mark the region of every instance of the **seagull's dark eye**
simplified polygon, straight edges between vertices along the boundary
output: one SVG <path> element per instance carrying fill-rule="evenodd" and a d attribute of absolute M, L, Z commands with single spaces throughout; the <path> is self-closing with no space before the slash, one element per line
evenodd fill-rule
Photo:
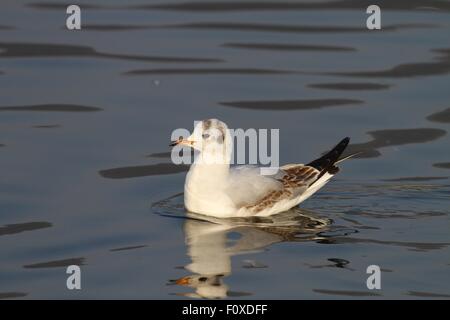
<path fill-rule="evenodd" d="M 203 282 L 207 281 L 207 277 L 200 277 L 198 280 L 201 282 Z"/>
<path fill-rule="evenodd" d="M 207 133 L 203 133 L 205 134 L 202 134 L 202 138 L 205 139 L 209 138 L 211 136 Z"/>

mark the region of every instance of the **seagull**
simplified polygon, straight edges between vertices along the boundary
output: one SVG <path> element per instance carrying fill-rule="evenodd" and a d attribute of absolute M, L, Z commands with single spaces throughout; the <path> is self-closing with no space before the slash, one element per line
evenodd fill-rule
<path fill-rule="evenodd" d="M 196 156 L 186 176 L 184 188 L 184 205 L 187 210 L 194 213 L 221 218 L 263 216 L 269 216 L 286 211 L 298 205 L 307 199 L 325 185 L 339 170 L 337 164 L 357 154 L 352 154 L 344 158 L 339 159 L 351 140 L 347 137 L 339 142 L 333 149 L 321 157 L 307 164 L 288 164 L 280 167 L 277 173 L 272 175 L 262 175 L 259 167 L 246 165 L 230 167 L 233 147 L 233 142 L 227 124 L 217 119 L 208 119 L 197 122 L 191 135 L 186 138 L 181 137 L 177 140 L 172 142 L 169 146 L 187 146 L 196 150 Z"/>

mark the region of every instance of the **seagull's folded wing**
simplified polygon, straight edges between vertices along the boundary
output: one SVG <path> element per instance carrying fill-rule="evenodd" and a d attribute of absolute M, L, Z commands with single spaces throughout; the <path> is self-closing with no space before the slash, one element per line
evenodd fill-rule
<path fill-rule="evenodd" d="M 312 167 L 301 164 L 283 166 L 276 175 L 272 176 L 261 175 L 258 167 L 245 166 L 236 168 L 232 173 L 230 185 L 227 188 L 227 192 L 237 207 L 245 207 L 254 213 L 258 213 L 264 210 L 269 209 L 284 200 L 292 200 L 297 198 L 302 194 L 315 182 L 319 175 L 319 171 Z"/>
<path fill-rule="evenodd" d="M 225 189 L 231 200 L 233 201 L 237 208 L 253 205 L 257 203 L 269 193 L 275 191 L 281 191 L 283 188 L 283 183 L 279 180 L 284 175 L 280 172 L 273 176 L 263 175 L 260 174 L 260 168 L 255 166 L 237 166 L 230 169 L 230 176 L 228 180 L 228 184 Z"/>

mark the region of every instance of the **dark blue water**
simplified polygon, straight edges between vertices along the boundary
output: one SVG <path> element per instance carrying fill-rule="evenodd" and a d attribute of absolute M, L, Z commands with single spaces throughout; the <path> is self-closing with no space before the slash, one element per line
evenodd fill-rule
<path fill-rule="evenodd" d="M 0 34 L 0 298 L 143 298 L 174 299 L 190 297 L 287 298 L 450 298 L 450 196 L 449 84 L 450 63 L 449 27 L 450 2 L 437 0 L 431 9 L 426 1 L 382 1 L 382 31 L 365 30 L 366 4 L 339 2 L 340 7 L 322 0 L 313 5 L 300 1 L 274 2 L 266 6 L 257 1 L 190 4 L 178 1 L 93 1 L 82 7 L 82 31 L 65 30 L 65 3 L 30 1 L 3 2 Z M 213 117 L 223 120 L 232 128 L 280 128 L 280 163 L 309 162 L 347 135 L 352 138 L 351 150 L 367 150 L 358 158 L 343 164 L 338 177 L 299 208 L 277 217 L 247 221 L 207 221 L 187 216 L 182 207 L 182 193 L 186 167 L 175 167 L 167 156 L 170 133 L 177 128 L 192 129 L 193 121 Z M 72 292 L 66 288 L 66 265 L 82 265 L 82 290 Z M 366 268 L 374 263 L 382 269 L 382 290 L 368 290 Z"/>

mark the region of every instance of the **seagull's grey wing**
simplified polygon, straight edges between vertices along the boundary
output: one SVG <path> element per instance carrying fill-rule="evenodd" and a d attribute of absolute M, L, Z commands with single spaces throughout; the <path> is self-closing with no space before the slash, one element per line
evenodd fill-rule
<path fill-rule="evenodd" d="M 310 185 L 316 180 L 320 173 L 318 170 L 312 167 L 301 164 L 292 164 L 281 167 L 281 178 L 276 179 L 282 184 L 280 189 L 271 190 L 264 195 L 263 197 L 253 204 L 245 207 L 255 213 L 257 213 L 273 206 L 279 201 L 284 200 L 293 199 L 305 192 Z"/>
<path fill-rule="evenodd" d="M 260 175 L 260 167 L 250 166 L 240 166 L 234 167 L 230 170 L 230 176 L 226 188 L 226 192 L 237 208 L 245 207 L 256 203 L 261 200 L 264 196 L 270 192 L 283 189 L 283 183 L 279 180 L 282 176 L 282 174 L 274 175 L 275 176 Z"/>

